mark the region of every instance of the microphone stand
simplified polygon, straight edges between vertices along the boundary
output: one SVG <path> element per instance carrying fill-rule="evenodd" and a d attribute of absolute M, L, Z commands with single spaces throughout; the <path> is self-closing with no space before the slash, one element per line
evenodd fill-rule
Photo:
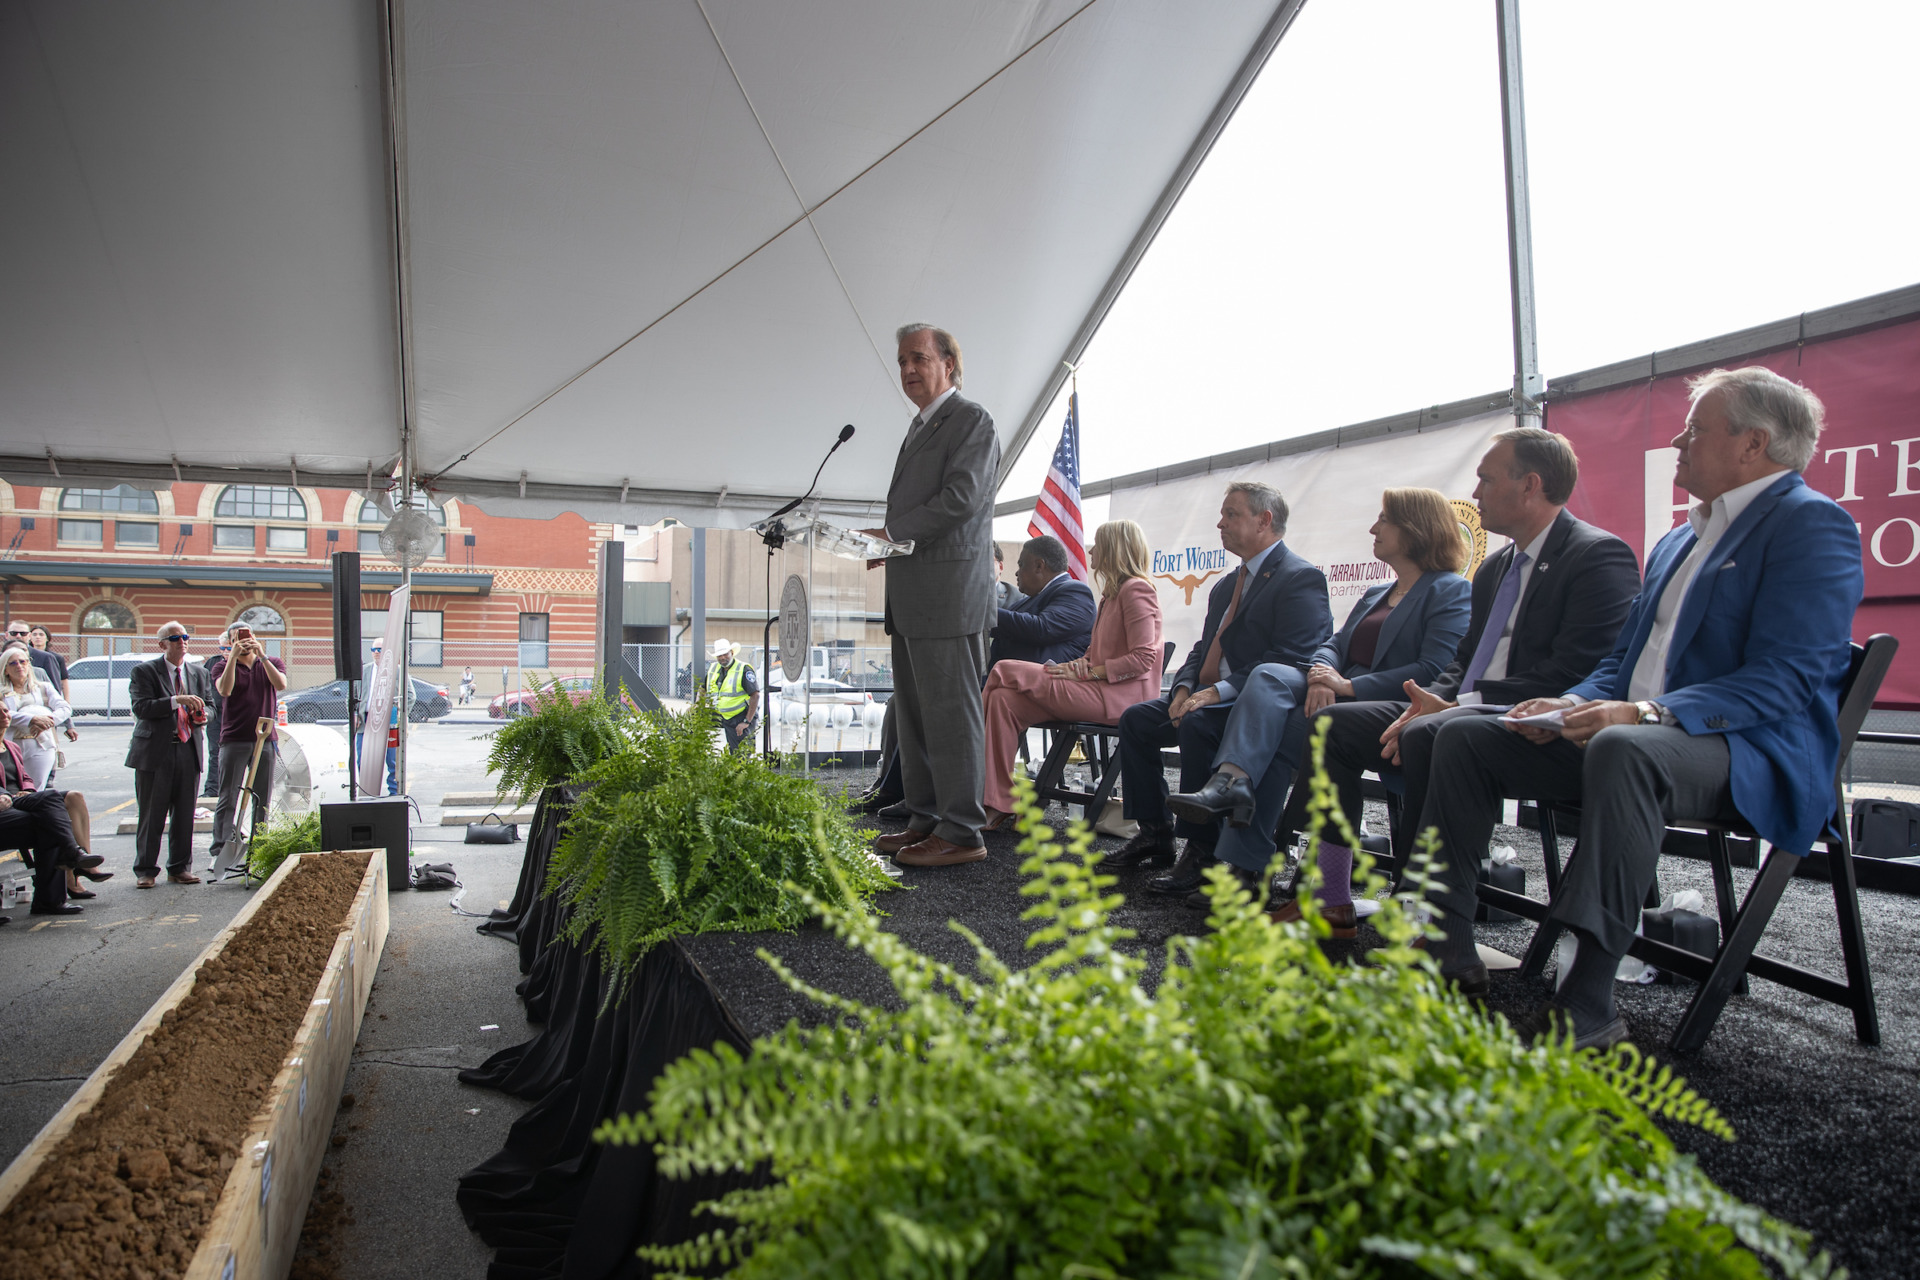
<path fill-rule="evenodd" d="M 761 537 L 767 548 L 766 577 L 766 622 L 763 631 L 763 654 L 767 669 L 762 675 L 762 698 L 770 705 L 766 683 L 772 667 L 771 632 L 776 620 L 771 593 L 772 568 L 775 555 L 787 542 L 789 534 L 781 518 L 798 508 L 811 497 L 827 462 L 838 448 L 854 435 L 855 427 L 847 423 L 824 456 L 806 493 L 773 512 L 762 524 Z M 770 763 L 774 760 L 771 715 L 763 710 L 763 758 Z"/>

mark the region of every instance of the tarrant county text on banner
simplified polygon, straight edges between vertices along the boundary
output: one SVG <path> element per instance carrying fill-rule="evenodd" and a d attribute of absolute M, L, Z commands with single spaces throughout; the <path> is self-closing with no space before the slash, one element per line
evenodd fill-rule
<path fill-rule="evenodd" d="M 1452 500 L 1476 556 L 1467 573 L 1506 542 L 1481 532 L 1471 495 L 1476 483 L 1475 471 L 1494 434 L 1513 425 L 1510 413 L 1501 412 L 1419 432 L 1283 457 L 1159 484 L 1113 491 L 1110 518 L 1129 518 L 1141 523 L 1153 552 L 1150 573 L 1159 594 L 1165 638 L 1177 643 L 1176 667 L 1203 629 L 1208 594 L 1214 581 L 1238 564 L 1221 546 L 1216 525 L 1225 487 L 1234 480 L 1258 480 L 1280 489 L 1291 509 L 1286 545 L 1327 573 L 1336 628 L 1364 590 L 1392 576 L 1389 567 L 1373 558 L 1370 529 L 1379 514 L 1382 490 L 1389 487 L 1431 486 Z"/>
<path fill-rule="evenodd" d="M 1920 622 L 1920 322 L 1911 321 L 1757 357 L 1724 361 L 1727 366 L 1763 365 L 1811 388 L 1827 406 L 1827 428 L 1804 478 L 1850 510 L 1861 531 L 1866 600 L 1855 618 L 1854 639 L 1884 631 L 1901 637 L 1904 644 L 1883 686 L 1878 705 L 1920 709 L 1920 644 L 1908 643 Z M 1641 555 L 1683 518 L 1689 496 L 1672 485 L 1676 452 L 1669 443 L 1685 424 L 1688 373 L 1551 402 L 1546 425 L 1570 438 L 1581 460 L 1581 478 L 1570 505 L 1575 514 L 1622 536 Z"/>

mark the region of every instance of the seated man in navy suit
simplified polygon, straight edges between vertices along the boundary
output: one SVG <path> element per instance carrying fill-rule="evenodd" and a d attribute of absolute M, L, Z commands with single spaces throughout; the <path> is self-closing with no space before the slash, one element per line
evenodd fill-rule
<path fill-rule="evenodd" d="M 1137 822 L 1140 833 L 1104 860 L 1107 866 L 1132 866 L 1173 853 L 1176 834 L 1187 840 L 1173 869 L 1149 882 L 1152 891 L 1184 896 L 1200 886 L 1206 867 L 1214 863 L 1221 821 L 1170 820 L 1160 750 L 1179 744 L 1183 795 L 1198 792 L 1214 773 L 1214 762 L 1235 698 L 1258 666 L 1279 662 L 1304 673 L 1333 630 L 1326 575 L 1283 544 L 1289 509 L 1279 490 L 1258 482 L 1237 481 L 1228 486 L 1218 523 L 1223 548 L 1241 559 L 1240 568 L 1222 577 L 1211 590 L 1202 635 L 1173 679 L 1169 696 L 1130 707 L 1119 720 L 1125 814 Z M 1235 866 L 1245 881 L 1257 882 L 1257 872 Z"/>
<path fill-rule="evenodd" d="M 1015 570 L 1015 586 L 1025 597 L 1011 606 L 999 608 L 990 651 L 989 666 L 1003 659 L 1060 664 L 1082 656 L 1088 649 L 1097 609 L 1090 587 L 1070 576 L 1068 552 L 1058 538 L 1043 535 L 1030 539 L 1022 548 Z"/>
<path fill-rule="evenodd" d="M 1561 697 L 1530 698 L 1502 718 L 1452 720 L 1436 736 L 1422 828 L 1436 826 L 1442 845 L 1441 887 L 1431 894 L 1445 941 L 1431 945 L 1444 971 L 1471 962 L 1477 874 L 1505 795 L 1581 806 L 1581 850 L 1570 862 L 1550 914 L 1578 940 L 1577 956 L 1553 1003 L 1521 1022 L 1522 1034 L 1573 1033 L 1577 1047 L 1605 1047 L 1629 1035 L 1613 1004 L 1614 975 L 1636 929 L 1667 825 L 1676 819 L 1743 819 L 1781 852 L 1805 856 L 1834 812 L 1838 691 L 1848 669 L 1850 628 L 1864 588 L 1859 537 L 1851 515 L 1801 479 L 1823 426 L 1823 407 L 1811 392 L 1764 368 L 1708 372 L 1691 383 L 1692 409 L 1679 436 L 1676 483 L 1700 500 L 1683 523 L 1648 554 L 1644 583 L 1612 653 Z M 1558 728 L 1518 726 L 1513 719 L 1558 711 Z"/>

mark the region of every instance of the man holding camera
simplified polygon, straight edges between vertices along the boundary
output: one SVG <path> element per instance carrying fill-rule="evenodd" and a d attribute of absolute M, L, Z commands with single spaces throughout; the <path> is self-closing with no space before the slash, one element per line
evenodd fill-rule
<path fill-rule="evenodd" d="M 252 785 L 253 819 L 255 830 L 266 822 L 276 759 L 278 694 L 287 687 L 284 663 L 267 655 L 247 624 L 234 624 L 226 637 L 231 646 L 228 660 L 218 673 L 215 684 L 221 710 L 218 755 L 220 782 L 210 860 L 216 876 L 222 866 L 222 852 L 233 832 L 240 794 L 255 749 L 260 719 L 268 721 L 267 739 L 262 749 Z M 236 850 L 234 862 L 242 861 L 245 850 Z"/>

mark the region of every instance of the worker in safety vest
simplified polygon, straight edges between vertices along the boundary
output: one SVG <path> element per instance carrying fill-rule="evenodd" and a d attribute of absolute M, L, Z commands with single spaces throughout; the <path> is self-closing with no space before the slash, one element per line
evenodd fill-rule
<path fill-rule="evenodd" d="M 723 638 L 715 640 L 712 651 L 713 661 L 708 671 L 706 685 L 709 698 L 726 734 L 729 750 L 750 750 L 759 692 L 755 671 L 750 665 L 735 657 L 735 644 Z"/>

